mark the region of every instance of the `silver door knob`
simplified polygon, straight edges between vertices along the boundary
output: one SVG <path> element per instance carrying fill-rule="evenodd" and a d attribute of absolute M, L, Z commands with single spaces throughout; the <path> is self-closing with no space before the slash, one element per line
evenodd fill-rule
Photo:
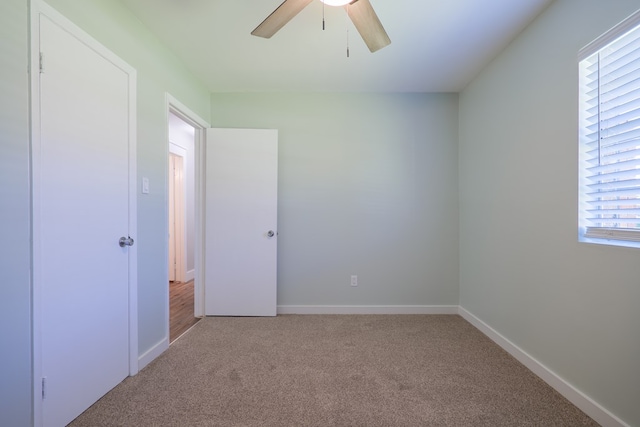
<path fill-rule="evenodd" d="M 121 237 L 119 240 L 119 246 L 122 247 L 129 246 L 133 246 L 134 242 L 134 239 L 130 237 L 124 238 L 126 237 Z"/>
<path fill-rule="evenodd" d="M 274 231 L 270 230 L 267 233 L 267 237 L 271 238 L 272 237 L 275 235 Z"/>

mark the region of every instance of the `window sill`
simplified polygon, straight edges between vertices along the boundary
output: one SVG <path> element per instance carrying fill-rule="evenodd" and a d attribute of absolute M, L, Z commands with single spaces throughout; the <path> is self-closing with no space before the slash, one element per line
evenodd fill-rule
<path fill-rule="evenodd" d="M 631 248 L 640 248 L 640 233 L 632 231 L 601 229 L 596 231 L 592 230 L 587 231 L 581 229 L 579 233 L 579 241 L 583 243 L 595 244 Z"/>

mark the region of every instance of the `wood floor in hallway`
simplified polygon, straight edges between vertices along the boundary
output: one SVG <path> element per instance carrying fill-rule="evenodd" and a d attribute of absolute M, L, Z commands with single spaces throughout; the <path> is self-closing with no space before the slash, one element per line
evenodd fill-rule
<path fill-rule="evenodd" d="M 170 294 L 170 342 L 172 342 L 201 319 L 194 317 L 194 280 L 186 282 L 169 282 Z"/>

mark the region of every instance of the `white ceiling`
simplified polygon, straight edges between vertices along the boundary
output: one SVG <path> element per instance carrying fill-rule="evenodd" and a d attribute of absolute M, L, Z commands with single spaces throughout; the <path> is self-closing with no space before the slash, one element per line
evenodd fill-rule
<path fill-rule="evenodd" d="M 326 31 L 322 30 L 323 4 L 318 0 L 312 3 L 269 40 L 252 36 L 250 32 L 280 4 L 281 0 L 120 0 L 213 92 L 322 91 L 349 92 L 458 92 L 529 23 L 554 0 L 370 0 L 393 43 L 374 54 L 370 53 L 342 8 L 325 7 Z M 349 35 L 350 57 L 346 58 L 347 30 Z"/>

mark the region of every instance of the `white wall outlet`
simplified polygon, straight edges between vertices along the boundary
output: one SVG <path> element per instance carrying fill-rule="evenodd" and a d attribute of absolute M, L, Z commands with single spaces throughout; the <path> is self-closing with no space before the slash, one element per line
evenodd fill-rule
<path fill-rule="evenodd" d="M 358 285 L 358 279 L 357 275 L 351 275 L 350 285 L 353 287 L 357 287 Z"/>

